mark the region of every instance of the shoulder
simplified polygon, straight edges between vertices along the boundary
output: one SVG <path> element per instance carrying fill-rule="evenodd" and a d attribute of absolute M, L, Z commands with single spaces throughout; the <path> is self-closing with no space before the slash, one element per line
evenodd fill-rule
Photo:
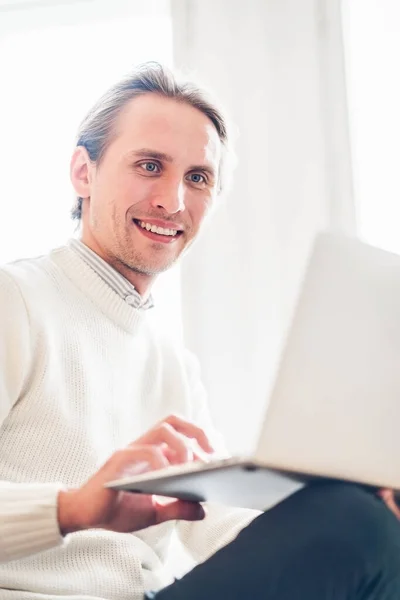
<path fill-rule="evenodd" d="M 10 321 L 6 327 L 14 331 L 16 327 L 24 325 L 32 325 L 38 313 L 42 311 L 41 307 L 47 303 L 49 294 L 45 291 L 55 287 L 51 275 L 51 262 L 47 255 L 33 258 L 20 260 L 0 266 L 0 319 L 4 330 L 6 320 Z"/>
<path fill-rule="evenodd" d="M 3 285 L 7 285 L 22 287 L 24 283 L 37 279 L 43 273 L 45 265 L 49 262 L 48 256 L 43 255 L 37 257 L 20 259 L 0 266 L 0 280 Z"/>
<path fill-rule="evenodd" d="M 5 316 L 11 310 L 15 311 L 22 308 L 24 306 L 24 302 L 20 284 L 21 274 L 19 269 L 14 267 L 13 263 L 0 267 L 0 306 L 2 310 L 2 315 Z M 5 308 L 7 312 L 3 312 Z"/>
<path fill-rule="evenodd" d="M 26 301 L 32 294 L 35 295 L 39 290 L 43 291 L 45 284 L 50 281 L 49 275 L 52 268 L 52 263 L 49 255 L 42 255 L 37 257 L 21 259 L 15 261 L 4 265 L 0 265 L 0 301 L 4 301 L 8 299 L 19 297 Z"/>

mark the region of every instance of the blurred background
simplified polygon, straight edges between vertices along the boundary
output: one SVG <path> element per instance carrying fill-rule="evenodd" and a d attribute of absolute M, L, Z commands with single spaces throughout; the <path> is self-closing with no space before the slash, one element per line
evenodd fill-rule
<path fill-rule="evenodd" d="M 314 233 L 326 227 L 356 235 L 373 244 L 400 254 L 399 111 L 400 3 L 396 0 L 105 0 L 0 0 L 0 203 L 0 263 L 39 254 L 62 244 L 75 233 L 69 215 L 74 195 L 69 181 L 69 162 L 79 122 L 99 95 L 135 65 L 147 60 L 158 60 L 196 79 L 221 100 L 235 126 L 238 163 L 232 188 L 198 243 L 180 266 L 161 278 L 155 289 L 155 315 L 199 357 L 215 423 L 222 431 L 232 452 L 248 451 L 263 417 L 278 358 Z"/>

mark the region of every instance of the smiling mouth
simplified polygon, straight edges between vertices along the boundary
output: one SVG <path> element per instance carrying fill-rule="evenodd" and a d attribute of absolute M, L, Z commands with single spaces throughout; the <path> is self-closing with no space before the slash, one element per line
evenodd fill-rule
<path fill-rule="evenodd" d="M 148 222 L 136 219 L 132 219 L 134 223 L 141 232 L 152 239 L 159 239 L 159 241 L 167 242 L 171 242 L 177 239 L 182 235 L 183 231 L 171 228 L 165 228 L 152 224 Z"/>

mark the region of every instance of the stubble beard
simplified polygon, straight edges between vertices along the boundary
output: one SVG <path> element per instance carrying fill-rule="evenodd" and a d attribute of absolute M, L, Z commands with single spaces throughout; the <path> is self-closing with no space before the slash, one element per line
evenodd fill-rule
<path fill-rule="evenodd" d="M 164 264 L 151 265 L 149 261 L 144 258 L 142 254 L 138 252 L 128 253 L 125 251 L 115 257 L 118 262 L 126 268 L 135 273 L 146 276 L 156 276 L 170 269 L 178 260 L 179 256 L 177 256 Z"/>
<path fill-rule="evenodd" d="M 122 266 L 134 273 L 147 277 L 154 277 L 168 270 L 175 265 L 180 258 L 186 253 L 192 242 L 189 230 L 184 232 L 183 246 L 181 241 L 177 240 L 180 249 L 168 260 L 161 264 L 157 259 L 157 253 L 162 253 L 165 249 L 164 243 L 160 242 L 153 242 L 152 254 L 155 258 L 146 258 L 143 252 L 136 249 L 130 231 L 125 228 L 126 224 L 114 214 L 113 216 L 114 228 L 114 246 L 111 250 L 110 262 L 114 263 L 114 267 Z"/>
<path fill-rule="evenodd" d="M 128 233 L 124 242 L 120 244 L 118 250 L 114 255 L 119 264 L 133 272 L 141 275 L 154 277 L 168 270 L 175 265 L 181 256 L 185 249 L 185 245 L 180 248 L 179 252 L 163 263 L 157 260 L 157 253 L 163 254 L 164 249 L 164 245 L 161 241 L 160 243 L 154 242 L 152 252 L 154 258 L 146 258 L 143 253 L 135 249 L 132 243 L 132 239 Z"/>

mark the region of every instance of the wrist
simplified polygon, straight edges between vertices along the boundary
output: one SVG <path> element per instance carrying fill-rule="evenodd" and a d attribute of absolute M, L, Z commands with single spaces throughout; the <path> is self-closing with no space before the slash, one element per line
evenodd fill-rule
<path fill-rule="evenodd" d="M 57 515 L 60 532 L 62 536 L 66 536 L 68 534 L 85 529 L 85 528 L 79 517 L 79 506 L 77 501 L 78 499 L 77 494 L 78 490 L 72 489 L 61 490 L 58 495 Z"/>

